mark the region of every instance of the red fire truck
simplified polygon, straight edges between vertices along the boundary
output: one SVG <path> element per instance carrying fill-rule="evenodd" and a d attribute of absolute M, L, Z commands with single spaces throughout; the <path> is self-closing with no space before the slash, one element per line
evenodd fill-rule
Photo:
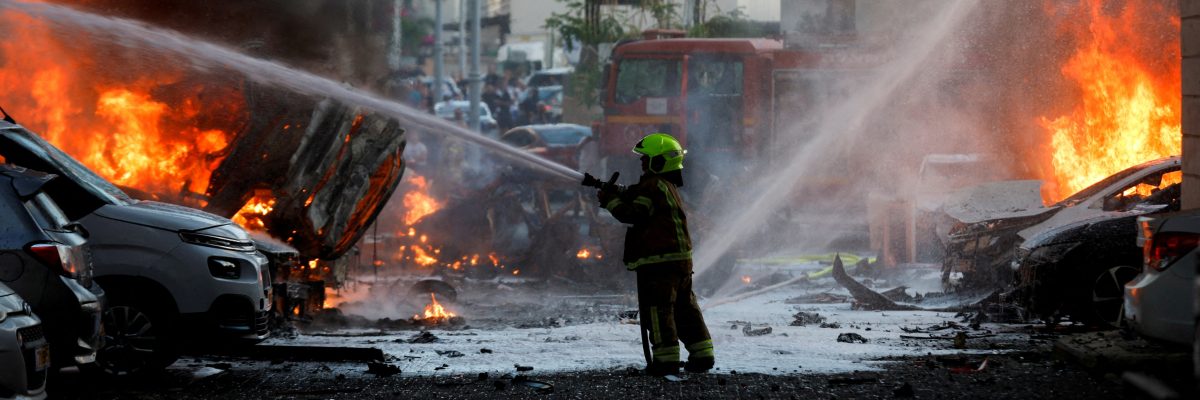
<path fill-rule="evenodd" d="M 837 96 L 837 83 L 859 76 L 873 61 L 852 56 L 856 52 L 843 44 L 805 49 L 787 49 L 781 41 L 758 38 L 736 39 L 707 39 L 673 38 L 629 42 L 615 46 L 603 80 L 602 101 L 604 115 L 597 128 L 601 168 L 609 173 L 619 171 L 626 177 L 638 176 L 639 168 L 629 149 L 644 135 L 655 132 L 669 133 L 679 138 L 688 151 L 690 161 L 685 172 L 690 191 L 704 190 L 713 177 L 727 182 L 736 181 L 738 171 L 746 170 L 753 162 L 776 162 L 783 155 L 773 151 L 788 147 L 805 139 L 803 134 L 793 135 L 784 132 L 805 132 L 804 126 L 815 121 L 810 115 L 817 96 Z M 836 177 L 808 186 L 843 185 Z"/>

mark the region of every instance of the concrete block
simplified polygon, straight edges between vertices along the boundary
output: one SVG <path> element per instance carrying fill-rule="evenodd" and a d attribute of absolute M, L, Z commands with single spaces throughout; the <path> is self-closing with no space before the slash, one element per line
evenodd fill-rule
<path fill-rule="evenodd" d="M 1200 15 L 1195 18 L 1185 19 L 1181 21 L 1181 55 L 1184 57 L 1200 55 Z M 1200 0 L 1196 1 L 1200 4 Z"/>
<path fill-rule="evenodd" d="M 1180 14 L 1181 18 L 1200 16 L 1200 0 L 1179 0 Z"/>
<path fill-rule="evenodd" d="M 1200 96 L 1194 95 L 1184 95 L 1182 101 L 1181 119 L 1182 125 L 1182 130 L 1186 136 L 1188 134 L 1200 135 Z"/>
<path fill-rule="evenodd" d="M 1185 57 L 1181 60 L 1182 90 L 1182 95 L 1200 95 L 1200 57 L 1192 56 L 1194 57 Z"/>

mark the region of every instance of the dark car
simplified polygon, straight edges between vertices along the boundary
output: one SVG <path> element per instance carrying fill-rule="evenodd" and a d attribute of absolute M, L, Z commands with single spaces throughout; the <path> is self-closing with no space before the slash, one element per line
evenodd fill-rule
<path fill-rule="evenodd" d="M 1182 179 L 1180 157 L 1174 156 L 1139 164 L 1116 173 L 1050 206 L 1028 206 L 1028 201 L 1011 204 L 1001 200 L 1026 196 L 1013 196 L 1023 189 L 1008 184 L 1020 184 L 1027 181 L 995 182 L 963 190 L 961 197 L 971 201 L 948 203 L 942 208 L 953 221 L 946 239 L 946 254 L 943 260 L 943 282 L 948 287 L 984 288 L 991 289 L 1008 285 L 1013 277 L 1010 267 L 1015 251 L 1022 243 L 1050 230 L 1099 217 L 1124 213 L 1147 214 L 1147 200 L 1155 193 L 1166 191 L 1173 186 L 1177 198 L 1178 184 Z M 1041 197 L 1036 189 L 1024 191 L 1035 197 Z M 973 192 L 981 192 L 974 196 L 967 196 Z"/>
<path fill-rule="evenodd" d="M 100 333 L 101 303 L 104 295 L 99 286 L 92 283 L 92 268 L 90 255 L 86 248 L 86 232 L 76 224 L 69 223 L 62 210 L 42 190 L 57 177 L 6 164 L 0 164 L 0 217 L 6 229 L 0 231 L 0 280 L 31 304 L 33 310 L 42 320 L 45 334 L 51 346 L 51 365 L 61 367 L 94 362 L 101 343 Z M 87 287 L 93 287 L 94 293 Z"/>
<path fill-rule="evenodd" d="M 520 126 L 509 130 L 500 137 L 501 141 L 526 150 L 576 170 L 594 170 L 597 157 L 597 150 L 591 129 L 585 126 L 573 124 L 545 124 Z"/>
<path fill-rule="evenodd" d="M 1138 233 L 1137 216 L 1178 210 L 1180 202 L 1180 183 L 1174 183 L 1146 195 L 1135 202 L 1117 204 L 1110 201 L 1105 212 L 1087 219 L 1066 224 L 1045 230 L 1031 237 L 1017 249 L 1014 262 L 1017 272 L 1020 298 L 1024 299 L 1028 310 L 1041 318 L 1052 321 L 1065 315 L 1076 321 L 1117 326 L 1122 320 L 1124 285 L 1141 272 L 1143 252 L 1136 244 Z"/>

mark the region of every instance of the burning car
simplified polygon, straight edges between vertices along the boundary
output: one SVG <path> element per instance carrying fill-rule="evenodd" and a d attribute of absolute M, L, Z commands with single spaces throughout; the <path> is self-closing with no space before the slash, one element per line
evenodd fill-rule
<path fill-rule="evenodd" d="M 90 247 L 95 267 L 95 280 L 106 289 L 109 299 L 103 314 L 105 341 L 94 365 L 112 375 L 123 375 L 165 367 L 176 359 L 182 338 L 188 333 L 204 341 L 238 339 L 254 342 L 267 337 L 267 313 L 270 309 L 270 279 L 265 276 L 267 259 L 258 253 L 247 232 L 228 219 L 190 208 L 157 202 L 133 200 L 122 191 L 23 127 L 0 121 L 0 154 L 7 162 L 57 174 L 63 177 L 47 185 L 46 191 L 62 208 L 66 218 L 76 221 L 90 233 Z"/>
<path fill-rule="evenodd" d="M 1164 210 L 1166 190 L 1182 181 L 1180 158 L 1176 156 L 1151 161 L 1122 170 L 1048 207 L 1040 206 L 1039 181 L 1010 181 L 987 184 L 959 191 L 943 210 L 957 222 L 948 234 L 946 256 L 943 261 L 943 283 L 950 288 L 995 288 L 1007 285 L 1013 277 L 1011 263 L 1020 244 L 1041 233 L 1104 215 L 1138 215 Z"/>

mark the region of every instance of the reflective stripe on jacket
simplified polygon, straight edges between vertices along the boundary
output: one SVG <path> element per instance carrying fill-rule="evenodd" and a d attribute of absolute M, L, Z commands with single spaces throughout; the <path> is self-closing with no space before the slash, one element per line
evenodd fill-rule
<path fill-rule="evenodd" d="M 626 234 L 623 260 L 629 270 L 634 270 L 642 265 L 673 261 L 691 260 L 692 254 L 692 246 L 680 197 L 675 186 L 656 174 L 643 174 L 638 183 L 628 188 L 624 193 L 608 202 L 605 207 L 620 222 L 631 225 Z"/>

